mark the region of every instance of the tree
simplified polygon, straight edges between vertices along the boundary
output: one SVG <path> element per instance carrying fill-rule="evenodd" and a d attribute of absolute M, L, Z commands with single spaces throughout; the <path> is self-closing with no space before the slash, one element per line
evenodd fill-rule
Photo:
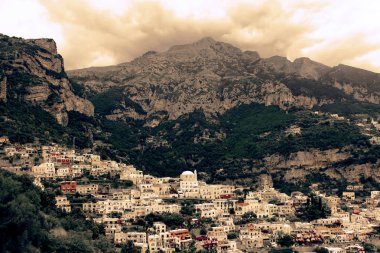
<path fill-rule="evenodd" d="M 200 230 L 200 235 L 206 235 L 207 233 L 207 229 L 204 227 L 203 226 Z"/>
<path fill-rule="evenodd" d="M 294 242 L 293 238 L 289 235 L 284 235 L 280 237 L 277 241 L 278 244 L 284 247 L 291 247 L 294 243 Z"/>
<path fill-rule="evenodd" d="M 378 251 L 375 245 L 368 243 L 364 243 L 364 248 L 365 252 L 372 253 L 378 252 Z"/>
<path fill-rule="evenodd" d="M 122 246 L 121 253 L 139 253 L 140 251 L 134 244 L 132 241 L 128 241 L 127 243 Z"/>
<path fill-rule="evenodd" d="M 230 233 L 227 235 L 227 239 L 232 240 L 232 239 L 236 239 L 237 238 L 237 234 L 235 233 Z"/>
<path fill-rule="evenodd" d="M 236 196 L 240 196 L 244 194 L 243 193 L 240 189 L 235 189 L 237 190 L 233 190 L 235 191 L 233 192 Z"/>
<path fill-rule="evenodd" d="M 195 208 L 193 203 L 191 202 L 186 202 L 182 204 L 180 212 L 182 215 L 193 216 L 195 212 Z"/>
<path fill-rule="evenodd" d="M 257 220 L 257 215 L 253 212 L 248 212 L 243 214 L 240 221 L 238 222 L 241 224 L 245 224 L 253 222 Z"/>
<path fill-rule="evenodd" d="M 153 222 L 160 221 L 166 224 L 168 227 L 173 228 L 179 227 L 183 226 L 185 220 L 184 219 L 182 215 L 174 213 L 168 213 L 156 214 L 150 213 L 152 214 L 148 214 L 142 222 L 144 224 L 139 224 L 141 225 L 145 225 L 152 226 Z"/>
<path fill-rule="evenodd" d="M 290 248 L 286 248 L 282 249 L 273 249 L 268 252 L 270 253 L 295 253 L 295 251 L 294 251 Z"/>
<path fill-rule="evenodd" d="M 331 215 L 331 211 L 325 203 L 323 202 L 321 197 L 313 196 L 312 195 L 309 199 L 307 204 L 299 210 L 300 212 L 296 214 L 300 219 L 305 221 L 309 221 L 309 222 L 313 220 L 322 218 L 326 218 Z"/>
<path fill-rule="evenodd" d="M 122 213 L 114 211 L 113 210 L 110 214 L 110 217 L 113 218 L 119 218 L 120 219 L 122 215 Z"/>
<path fill-rule="evenodd" d="M 313 251 L 317 253 L 329 253 L 329 252 L 326 248 L 322 247 L 318 247 L 313 250 Z"/>
<path fill-rule="evenodd" d="M 74 208 L 71 213 L 64 213 L 57 209 L 54 204 L 54 193 L 43 191 L 36 187 L 28 176 L 19 176 L 0 169 L 0 239 L 0 252 L 82 252 L 86 253 L 95 252 L 113 252 L 115 247 L 107 241 L 104 235 L 104 228 L 86 219 L 82 211 L 78 208 Z M 56 230 L 70 231 L 65 236 L 57 235 Z"/>

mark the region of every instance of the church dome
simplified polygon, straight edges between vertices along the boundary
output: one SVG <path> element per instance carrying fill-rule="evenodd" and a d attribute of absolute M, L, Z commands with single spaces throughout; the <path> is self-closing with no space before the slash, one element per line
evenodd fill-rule
<path fill-rule="evenodd" d="M 190 171 L 185 171 L 180 175 L 194 175 L 194 173 Z"/>

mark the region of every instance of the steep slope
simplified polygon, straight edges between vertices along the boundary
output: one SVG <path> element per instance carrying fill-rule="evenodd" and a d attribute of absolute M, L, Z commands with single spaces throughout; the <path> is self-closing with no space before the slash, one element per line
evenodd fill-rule
<path fill-rule="evenodd" d="M 170 47 L 168 51 L 160 53 L 150 51 L 133 61 L 114 66 L 69 71 L 69 76 L 87 89 L 88 96 L 117 91 L 122 97 L 118 103 L 111 102 L 107 111 L 96 111 L 112 120 L 129 118 L 140 119 L 175 119 L 196 109 L 201 109 L 209 116 L 224 112 L 241 104 L 258 103 L 268 105 L 277 105 L 284 109 L 295 107 L 309 109 L 331 103 L 346 101 L 363 101 L 379 104 L 378 82 L 379 74 L 358 70 L 361 74 L 357 76 L 356 74 L 346 75 L 352 70 L 346 70 L 341 66 L 332 68 L 305 58 L 300 58 L 292 62 L 284 57 L 276 56 L 265 59 L 260 58 L 257 52 L 244 52 L 234 46 L 208 38 L 204 38 L 194 43 Z M 93 100 L 95 104 L 99 104 L 96 98 L 100 96 L 95 95 Z"/>
<path fill-rule="evenodd" d="M 19 38 L 5 36 L 0 34 L 0 99 L 2 102 L 15 101 L 22 101 L 40 107 L 54 116 L 58 123 L 64 125 L 68 125 L 68 111 L 76 111 L 89 116 L 93 116 L 94 110 L 93 105 L 88 101 L 75 95 L 64 69 L 63 62 L 63 58 L 58 54 L 55 42 L 50 39 L 34 39 L 26 40 Z"/>

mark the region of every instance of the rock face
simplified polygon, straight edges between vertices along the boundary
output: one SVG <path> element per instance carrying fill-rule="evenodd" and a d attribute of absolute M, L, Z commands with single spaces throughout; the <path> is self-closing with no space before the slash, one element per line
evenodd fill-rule
<path fill-rule="evenodd" d="M 305 169 L 313 169 L 326 167 L 327 165 L 344 160 L 350 157 L 350 153 L 342 152 L 338 149 L 331 149 L 322 151 L 318 150 L 301 151 L 291 154 L 287 159 L 281 156 L 277 155 L 273 155 L 264 159 L 266 167 L 280 169 L 297 168 L 302 167 Z"/>
<path fill-rule="evenodd" d="M 84 86 L 90 94 L 99 94 L 118 87 L 130 103 L 124 103 L 117 106 L 105 115 L 110 119 L 119 119 L 127 117 L 138 119 L 149 117 L 175 119 L 182 115 L 201 108 L 207 116 L 222 112 L 241 104 L 256 103 L 271 105 L 277 105 L 284 109 L 292 107 L 310 108 L 346 99 L 379 103 L 380 86 L 375 84 L 380 80 L 378 74 L 349 67 L 340 66 L 332 68 L 305 58 L 299 58 L 292 62 L 284 57 L 276 56 L 266 59 L 260 58 L 257 52 L 248 51 L 244 52 L 234 46 L 208 38 L 204 38 L 192 44 L 173 46 L 168 51 L 160 53 L 151 51 L 130 62 L 114 66 L 83 69 L 67 72 L 71 78 Z M 345 75 L 353 70 L 361 75 Z M 135 104 L 139 104 L 140 111 L 135 110 Z M 304 86 L 305 81 L 310 86 Z M 334 94 L 340 94 L 339 98 Z"/>
<path fill-rule="evenodd" d="M 6 102 L 12 100 L 27 102 L 40 107 L 52 114 L 60 124 L 65 125 L 68 123 L 68 111 L 76 111 L 89 116 L 94 115 L 94 107 L 89 101 L 79 97 L 74 94 L 70 83 L 64 70 L 63 59 L 57 52 L 57 48 L 55 42 L 51 39 L 37 39 L 25 40 L 20 38 L 10 37 L 4 35 L 0 35 L 0 101 Z"/>

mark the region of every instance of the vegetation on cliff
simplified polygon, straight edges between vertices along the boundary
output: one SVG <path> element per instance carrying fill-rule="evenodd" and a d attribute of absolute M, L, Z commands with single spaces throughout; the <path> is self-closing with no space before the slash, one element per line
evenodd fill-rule
<path fill-rule="evenodd" d="M 55 208 L 54 193 L 44 192 L 37 188 L 27 176 L 18 176 L 0 169 L 0 237 L 2 238 L 0 242 L 0 252 L 7 252 L 81 252 L 85 253 L 98 252 L 114 252 L 114 247 L 104 236 L 104 229 L 99 225 L 85 219 L 85 217 L 79 209 L 74 209 L 72 213 L 67 214 Z"/>

